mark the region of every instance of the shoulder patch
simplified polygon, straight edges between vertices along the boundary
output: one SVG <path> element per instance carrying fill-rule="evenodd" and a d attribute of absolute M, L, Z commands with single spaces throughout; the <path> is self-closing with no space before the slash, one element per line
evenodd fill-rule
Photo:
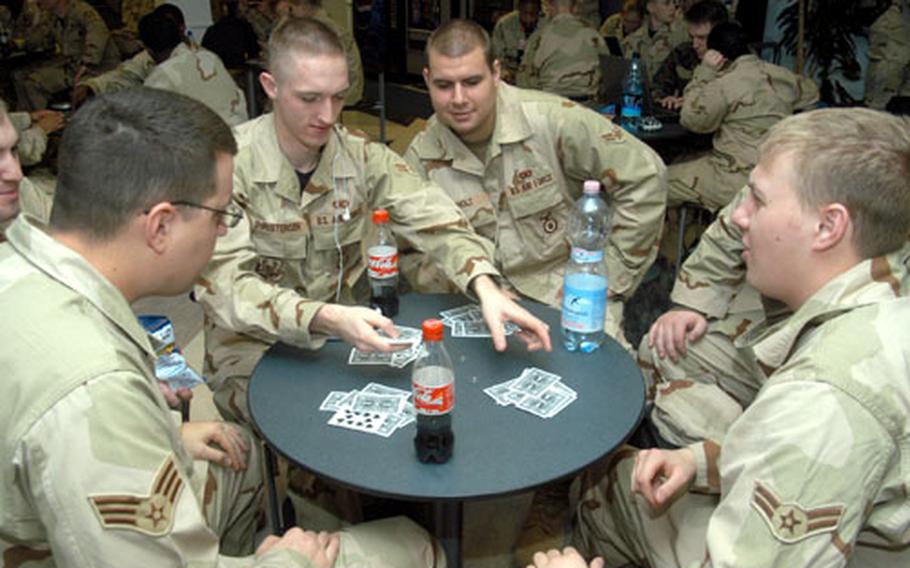
<path fill-rule="evenodd" d="M 147 495 L 111 494 L 90 496 L 89 499 L 99 521 L 105 529 L 129 530 L 153 536 L 160 536 L 168 533 L 173 523 L 175 506 L 184 486 L 184 482 L 180 475 L 172 454 L 162 463 Z"/>
<path fill-rule="evenodd" d="M 844 512 L 844 506 L 836 504 L 826 505 L 809 509 L 797 503 L 782 503 L 777 495 L 769 488 L 760 481 L 756 481 L 752 496 L 751 505 L 765 522 L 774 537 L 785 544 L 794 544 L 811 536 L 835 531 Z"/>

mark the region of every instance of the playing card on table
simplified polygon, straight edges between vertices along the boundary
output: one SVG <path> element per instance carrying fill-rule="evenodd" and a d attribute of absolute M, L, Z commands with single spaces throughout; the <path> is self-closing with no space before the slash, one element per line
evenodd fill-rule
<path fill-rule="evenodd" d="M 551 385 L 559 381 L 561 377 L 552 373 L 547 372 L 537 368 L 526 368 L 518 379 L 511 387 L 513 390 L 531 395 L 535 395 L 545 390 Z"/>
<path fill-rule="evenodd" d="M 403 405 L 403 400 L 400 396 L 394 395 L 388 395 L 366 394 L 360 393 L 355 396 L 352 404 L 351 409 L 358 412 L 398 413 Z"/>
<path fill-rule="evenodd" d="M 577 393 L 570 387 L 561 382 L 561 376 L 536 368 L 526 368 L 519 377 L 485 388 L 484 392 L 494 400 L 499 406 L 513 406 L 542 418 L 551 418 L 577 399 Z"/>
<path fill-rule="evenodd" d="M 469 315 L 471 312 L 480 311 L 479 307 L 475 304 L 470 304 L 441 311 L 439 314 L 444 320 L 458 320 L 467 317 L 474 317 Z"/>
<path fill-rule="evenodd" d="M 353 348 L 350 354 L 348 363 L 352 365 L 391 365 L 393 352 L 363 352 L 355 348 Z"/>
<path fill-rule="evenodd" d="M 343 408 L 353 397 L 357 391 L 353 391 L 349 392 L 345 391 L 332 391 L 321 404 L 319 408 L 320 411 L 330 411 L 334 412 Z"/>
<path fill-rule="evenodd" d="M 490 333 L 484 321 L 459 321 L 454 322 L 452 329 L 452 337 L 490 337 Z"/>
<path fill-rule="evenodd" d="M 399 414 L 388 414 L 376 412 L 360 412 L 348 409 L 338 410 L 329 420 L 327 424 L 334 426 L 352 430 L 375 434 L 385 437 L 389 436 L 398 428 L 398 424 L 403 420 L 403 416 Z"/>
<path fill-rule="evenodd" d="M 393 354 L 390 365 L 397 368 L 403 368 L 416 359 L 420 354 L 423 348 L 423 343 L 418 343 L 407 349 L 395 352 Z"/>
<path fill-rule="evenodd" d="M 550 418 L 554 416 L 571 403 L 578 397 L 575 391 L 561 383 L 554 383 L 545 390 L 536 396 L 528 396 L 516 405 L 519 408 L 543 418 Z"/>
<path fill-rule="evenodd" d="M 400 396 L 406 398 L 410 397 L 411 393 L 410 391 L 400 389 L 372 382 L 358 392 L 361 394 L 367 394 L 390 395 Z"/>

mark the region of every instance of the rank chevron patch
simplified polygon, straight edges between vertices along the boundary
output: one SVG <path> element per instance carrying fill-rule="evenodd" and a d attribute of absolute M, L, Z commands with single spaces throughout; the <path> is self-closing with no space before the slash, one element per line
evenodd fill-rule
<path fill-rule="evenodd" d="M 89 499 L 100 522 L 107 529 L 119 529 L 130 530 L 154 536 L 160 536 L 168 533 L 173 523 L 173 514 L 175 505 L 185 483 L 180 475 L 172 454 L 162 464 L 151 486 L 150 494 L 145 496 L 125 494 L 92 495 Z"/>
<path fill-rule="evenodd" d="M 797 503 L 782 503 L 777 495 L 760 481 L 756 481 L 752 496 L 751 505 L 765 522 L 775 538 L 783 543 L 792 544 L 814 535 L 835 531 L 844 512 L 844 506 L 834 504 L 808 509 Z"/>

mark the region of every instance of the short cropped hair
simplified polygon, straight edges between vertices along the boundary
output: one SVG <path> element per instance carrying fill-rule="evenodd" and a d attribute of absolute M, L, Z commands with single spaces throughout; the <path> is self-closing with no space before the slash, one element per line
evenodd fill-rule
<path fill-rule="evenodd" d="M 335 55 L 345 58 L 345 50 L 337 33 L 324 23 L 308 17 L 300 18 L 289 17 L 283 19 L 275 28 L 270 35 L 268 47 L 268 69 L 273 76 L 284 76 L 279 71 L 286 58 L 291 52 L 308 56 Z"/>
<path fill-rule="evenodd" d="M 441 55 L 452 58 L 462 56 L 480 47 L 488 66 L 492 71 L 494 58 L 490 36 L 484 28 L 475 22 L 467 19 L 452 19 L 437 28 L 430 36 L 426 44 L 425 51 L 426 64 L 429 68 L 429 57 L 432 50 Z"/>
<path fill-rule="evenodd" d="M 748 39 L 745 31 L 741 25 L 734 21 L 725 21 L 713 27 L 707 39 L 707 48 L 715 50 L 719 52 L 729 61 L 733 61 L 739 57 L 750 53 L 748 46 Z"/>
<path fill-rule="evenodd" d="M 177 5 L 166 3 L 157 7 L 153 12 L 164 16 L 175 22 L 178 26 L 178 28 L 185 28 L 185 18 L 181 9 Z"/>
<path fill-rule="evenodd" d="M 138 30 L 140 39 L 144 46 L 153 53 L 158 54 L 169 52 L 182 42 L 181 34 L 177 22 L 160 12 L 154 11 L 143 16 L 138 23 Z"/>
<path fill-rule="evenodd" d="M 729 20 L 729 14 L 727 8 L 718 0 L 702 0 L 692 5 L 685 13 L 684 16 L 685 21 L 691 24 L 701 24 L 710 23 L 712 27 Z"/>
<path fill-rule="evenodd" d="M 771 161 L 782 155 L 792 158 L 793 185 L 797 188 L 801 204 L 809 211 L 830 203 L 841 203 L 849 210 L 854 228 L 853 244 L 856 252 L 864 258 L 871 258 L 892 252 L 902 246 L 910 234 L 910 119 L 864 108 L 827 108 L 799 114 L 786 118 L 772 127 L 760 148 L 760 161 Z"/>
<path fill-rule="evenodd" d="M 75 113 L 68 122 L 59 151 L 59 174 L 49 226 L 55 230 L 79 233 L 99 241 L 111 240 L 136 215 L 163 201 L 179 201 L 202 202 L 216 192 L 216 158 L 221 154 L 236 155 L 237 146 L 230 129 L 220 117 L 202 103 L 185 96 L 161 90 L 140 87 L 96 97 Z"/>

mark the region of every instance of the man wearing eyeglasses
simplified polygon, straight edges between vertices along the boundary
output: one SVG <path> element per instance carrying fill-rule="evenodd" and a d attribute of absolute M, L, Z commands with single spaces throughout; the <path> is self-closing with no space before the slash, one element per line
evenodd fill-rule
<path fill-rule="evenodd" d="M 281 538 L 269 536 L 254 553 L 253 540 L 262 494 L 258 452 L 249 431 L 222 422 L 176 423 L 156 385 L 154 345 L 135 317 L 129 303 L 144 297 L 185 292 L 209 260 L 215 243 L 235 217 L 229 209 L 235 140 L 226 124 L 196 100 L 159 90 L 139 88 L 97 98 L 73 116 L 61 145 L 59 183 L 49 225 L 41 228 L 31 217 L 20 216 L 7 231 L 8 242 L 0 246 L 0 356 L 4 390 L 0 402 L 0 548 L 5 566 L 39 563 L 46 566 L 164 566 L 337 568 L 362 564 L 362 558 L 381 558 L 379 566 L 416 567 L 433 565 L 434 549 L 425 533 L 408 520 L 393 519 L 346 529 L 344 534 L 312 533 L 294 527 Z M 7 172 L 8 153 L 1 153 L 0 173 Z M 16 167 L 0 179 L 14 182 Z"/>

